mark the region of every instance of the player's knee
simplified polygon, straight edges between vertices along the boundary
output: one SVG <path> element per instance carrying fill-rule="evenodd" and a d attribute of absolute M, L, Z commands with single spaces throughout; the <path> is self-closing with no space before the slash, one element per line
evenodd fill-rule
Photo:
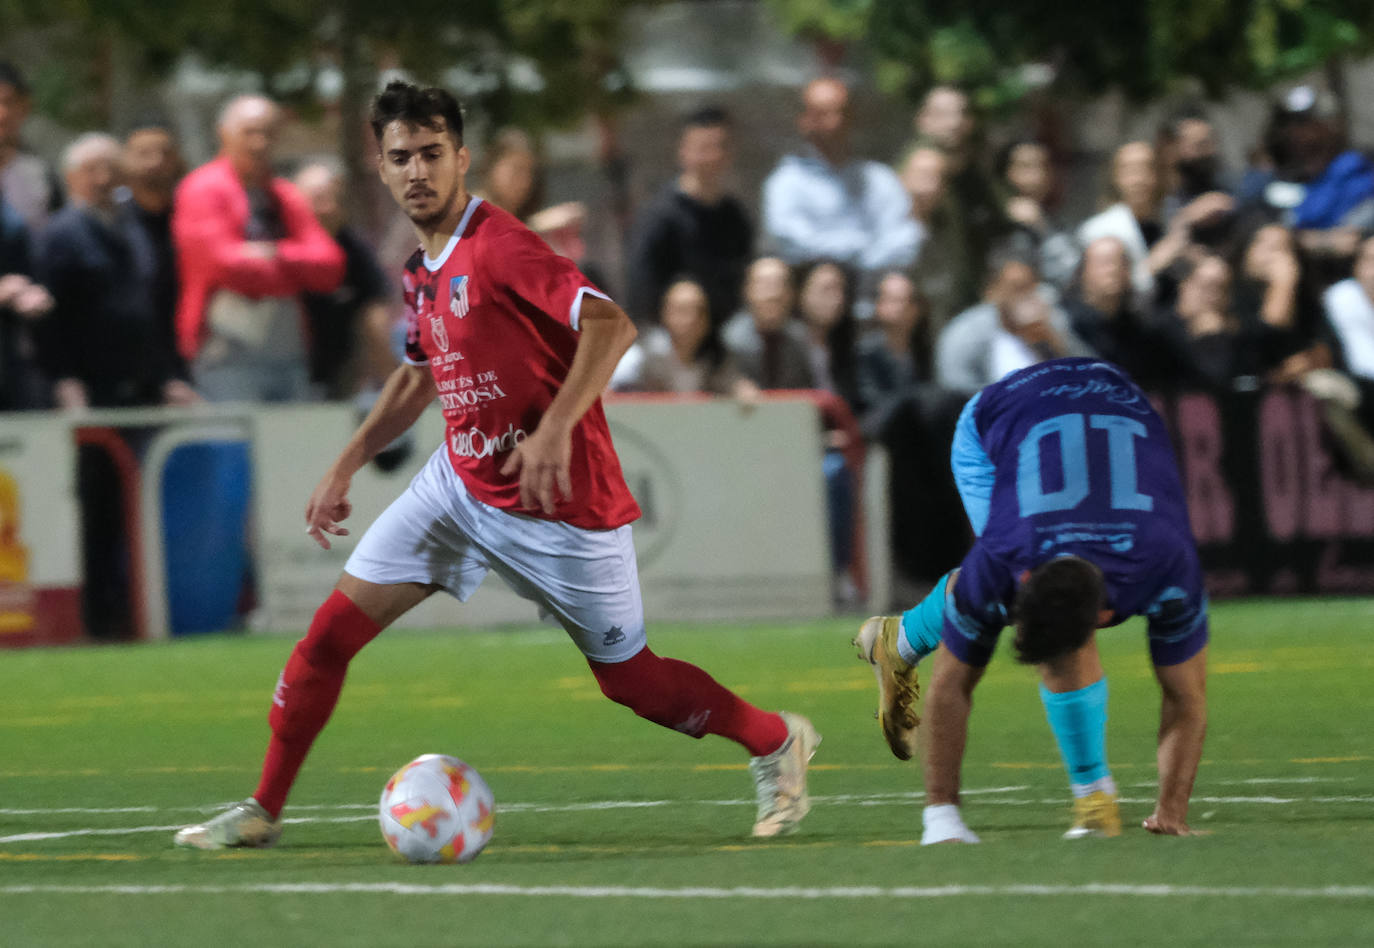
<path fill-rule="evenodd" d="M 1018 588 L 1013 608 L 1016 636 L 1014 642 L 1017 661 L 1026 664 L 1040 664 L 1052 661 L 1083 647 L 1098 626 L 1106 595 L 1101 571 L 1093 564 L 1079 557 L 1063 556 L 1047 561 L 1031 572 Z"/>

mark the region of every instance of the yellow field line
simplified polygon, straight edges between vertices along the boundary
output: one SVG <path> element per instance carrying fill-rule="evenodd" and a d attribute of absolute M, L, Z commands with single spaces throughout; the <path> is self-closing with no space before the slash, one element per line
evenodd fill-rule
<path fill-rule="evenodd" d="M 720 763 L 685 765 L 678 763 L 597 763 L 589 764 L 536 766 L 519 764 L 483 767 L 481 772 L 495 774 L 614 773 L 659 771 L 718 772 L 741 772 L 747 770 L 746 763 Z M 219 765 L 166 766 L 113 770 L 97 768 L 0 771 L 0 779 L 126 776 L 226 773 L 258 773 L 259 765 Z M 1289 758 L 1246 758 L 1230 760 L 1203 759 L 1202 766 L 1258 766 L 1276 764 L 1312 765 L 1358 763 L 1374 761 L 1371 755 L 1333 756 Z M 880 763 L 813 763 L 809 769 L 814 772 L 877 772 L 915 766 L 893 761 Z M 1060 770 L 1063 764 L 1052 761 L 995 761 L 976 765 L 1009 770 Z M 376 766 L 344 766 L 333 768 L 330 772 L 344 774 L 390 773 L 392 768 Z M 1112 762 L 1113 771 L 1155 767 L 1154 762 L 1127 762 Z"/>

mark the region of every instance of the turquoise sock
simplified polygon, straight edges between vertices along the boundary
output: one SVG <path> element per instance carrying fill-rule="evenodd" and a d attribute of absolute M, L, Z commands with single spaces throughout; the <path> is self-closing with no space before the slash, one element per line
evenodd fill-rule
<path fill-rule="evenodd" d="M 1088 784 L 1110 776 L 1105 750 L 1108 688 L 1105 677 L 1081 689 L 1062 693 L 1051 692 L 1042 684 L 1040 688 L 1041 699 L 1071 782 L 1076 785 Z"/>
<path fill-rule="evenodd" d="M 945 602 L 950 574 L 946 573 L 937 582 L 929 594 L 917 605 L 903 614 L 901 621 L 902 636 L 898 638 L 898 650 L 904 660 L 913 665 L 936 650 L 941 640 Z"/>

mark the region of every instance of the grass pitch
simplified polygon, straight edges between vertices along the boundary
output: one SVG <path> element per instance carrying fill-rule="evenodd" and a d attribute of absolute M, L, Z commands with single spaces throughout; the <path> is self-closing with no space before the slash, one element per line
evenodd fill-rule
<path fill-rule="evenodd" d="M 808 714 L 825 738 L 812 766 L 813 812 L 792 838 L 752 841 L 753 793 L 742 751 L 717 737 L 696 742 L 640 721 L 602 698 L 574 647 L 548 628 L 465 634 L 386 633 L 356 660 L 334 720 L 319 741 L 290 801 L 287 832 L 277 850 L 214 854 L 173 849 L 171 830 L 252 792 L 266 736 L 266 703 L 291 639 L 219 637 L 157 645 L 0 653 L 0 945 L 865 945 L 1368 944 L 1374 925 L 1374 717 L 1368 697 L 1374 670 L 1374 601 L 1298 600 L 1224 604 L 1213 610 L 1211 726 L 1190 819 L 1210 836 L 1160 839 L 1135 828 L 1152 807 L 1158 700 L 1139 623 L 1100 637 L 1111 685 L 1109 750 L 1129 830 L 1118 840 L 1061 841 L 1069 820 L 1067 787 L 1030 672 L 999 654 L 977 694 L 965 771 L 965 815 L 984 845 L 919 848 L 919 769 L 891 759 L 875 724 L 873 676 L 846 645 L 856 623 L 844 620 L 734 627 L 659 625 L 650 632 L 657 652 L 698 662 L 755 703 Z M 485 853 L 468 866 L 407 867 L 389 854 L 374 820 L 380 786 L 398 765 L 429 750 L 456 754 L 479 768 L 497 795 L 496 835 Z"/>

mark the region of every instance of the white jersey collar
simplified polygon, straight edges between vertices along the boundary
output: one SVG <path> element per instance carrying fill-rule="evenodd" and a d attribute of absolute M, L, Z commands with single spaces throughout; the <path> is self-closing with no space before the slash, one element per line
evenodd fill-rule
<path fill-rule="evenodd" d="M 469 201 L 461 219 L 445 247 L 437 258 L 430 258 L 426 253 L 423 258 L 423 263 L 427 270 L 434 272 L 442 268 L 458 244 L 470 221 L 471 217 L 478 206 L 483 201 L 481 197 L 472 196 Z"/>

